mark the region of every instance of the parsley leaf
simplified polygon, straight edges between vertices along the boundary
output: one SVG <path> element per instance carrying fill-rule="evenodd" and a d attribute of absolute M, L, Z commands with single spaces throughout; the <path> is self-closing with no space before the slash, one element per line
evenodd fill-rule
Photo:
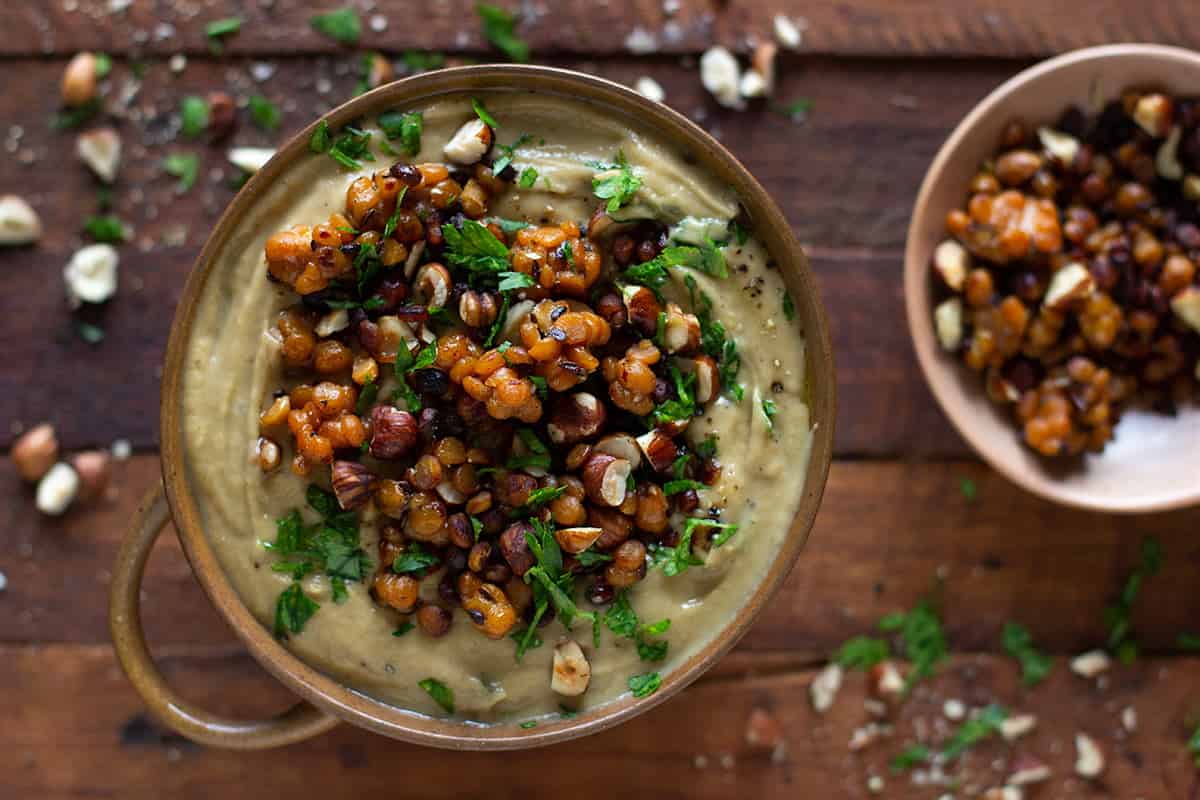
<path fill-rule="evenodd" d="M 369 131 L 363 131 L 351 126 L 346 126 L 328 149 L 328 155 L 344 167 L 354 170 L 362 169 L 359 159 L 367 161 L 375 161 L 374 156 L 370 151 L 369 146 L 372 135 Z"/>
<path fill-rule="evenodd" d="M 197 138 L 209 125 L 210 113 L 209 105 L 205 99 L 197 96 L 185 96 L 181 102 L 181 129 L 184 135 L 190 138 Z"/>
<path fill-rule="evenodd" d="M 1132 610 L 1143 583 L 1161 570 L 1162 556 L 1162 548 L 1158 540 L 1152 537 L 1147 537 L 1142 542 L 1140 548 L 1140 564 L 1128 577 L 1121 593 L 1115 602 L 1105 609 L 1105 621 L 1109 631 L 1106 646 L 1124 663 L 1130 663 L 1136 659 L 1138 651 L 1136 641 L 1133 637 L 1131 620 Z"/>
<path fill-rule="evenodd" d="M 932 754 L 927 746 L 916 744 L 910 746 L 890 760 L 890 771 L 898 774 L 929 760 Z"/>
<path fill-rule="evenodd" d="M 521 513 L 531 512 L 551 502 L 564 494 L 566 490 L 566 486 L 549 486 L 545 487 L 541 487 L 532 491 L 521 509 Z"/>
<path fill-rule="evenodd" d="M 428 694 L 442 709 L 448 713 L 453 714 L 455 709 L 454 702 L 454 695 L 452 690 L 444 684 L 433 678 L 427 678 L 418 682 L 418 686 Z"/>
<path fill-rule="evenodd" d="M 906 679 L 905 689 L 906 693 L 918 680 L 932 675 L 937 665 L 948 657 L 948 649 L 940 619 L 931 602 L 926 598 L 911 611 L 894 613 L 881 619 L 878 626 L 882 632 L 897 633 L 900 637 L 902 654 L 911 662 L 912 667 Z"/>
<path fill-rule="evenodd" d="M 712 317 L 713 304 L 710 298 L 703 291 L 699 290 L 697 283 L 691 275 L 685 275 L 684 280 L 691 296 L 693 308 L 701 327 L 701 345 L 705 352 L 718 361 L 719 371 L 722 387 L 737 401 L 743 400 L 744 389 L 737 381 L 737 375 L 740 369 L 741 360 L 735 343 L 732 338 L 728 338 L 723 324 Z"/>
<path fill-rule="evenodd" d="M 589 549 L 577 554 L 576 559 L 580 565 L 586 569 L 596 565 L 609 562 L 613 560 L 612 556 Z"/>
<path fill-rule="evenodd" d="M 102 110 L 103 106 L 102 102 L 98 97 L 84 104 L 57 112 L 51 119 L 51 127 L 56 130 L 66 130 L 81 127 Z"/>
<path fill-rule="evenodd" d="M 482 24 L 484 37 L 512 61 L 525 62 L 529 60 L 530 52 L 529 45 L 520 39 L 514 32 L 515 24 L 515 17 L 503 9 L 489 3 L 479 2 L 475 7 Z"/>
<path fill-rule="evenodd" d="M 449 223 L 442 225 L 441 230 L 446 243 L 445 258 L 452 265 L 462 267 L 474 274 L 500 273 L 509 271 L 508 250 L 485 226 L 475 220 L 463 219 L 461 229 Z"/>
<path fill-rule="evenodd" d="M 536 720 L 531 720 L 520 723 L 519 727 L 522 729 L 530 729 L 535 728 L 538 724 Z"/>
<path fill-rule="evenodd" d="M 1047 677 L 1053 665 L 1053 660 L 1036 649 L 1031 634 L 1024 626 L 1012 621 L 1005 623 L 1002 633 L 1002 639 L 1004 650 L 1021 664 L 1023 681 L 1028 686 L 1036 685 Z"/>
<path fill-rule="evenodd" d="M 84 224 L 84 231 L 96 241 L 104 243 L 118 243 L 127 240 L 127 231 L 124 223 L 118 217 L 111 215 L 89 217 Z"/>
<path fill-rule="evenodd" d="M 473 97 L 471 100 L 472 107 L 477 117 L 486 125 L 493 129 L 497 129 L 500 127 L 498 123 L 492 115 L 488 111 L 482 102 L 478 99 Z"/>
<path fill-rule="evenodd" d="M 662 682 L 659 674 L 655 672 L 632 676 L 628 681 L 628 685 L 634 697 L 639 698 L 645 697 L 654 694 L 660 687 Z"/>
<path fill-rule="evenodd" d="M 650 551 L 651 565 L 662 569 L 665 576 L 672 577 L 686 571 L 690 566 L 701 566 L 705 562 L 692 553 L 692 541 L 697 528 L 716 528 L 720 532 L 711 541 L 711 547 L 721 546 L 738 531 L 739 526 L 731 523 L 721 523 L 707 518 L 691 517 L 686 520 L 676 547 L 667 547 L 659 545 L 651 545 Z"/>
<path fill-rule="evenodd" d="M 1000 706 L 993 704 L 984 709 L 978 717 L 965 721 L 959 729 L 941 751 L 941 756 L 947 761 L 955 759 L 974 745 L 992 736 L 999 731 L 1000 726 L 1007 716 L 1007 712 Z"/>
<path fill-rule="evenodd" d="M 398 626 L 394 632 L 393 630 L 392 636 L 398 638 L 403 636 L 412 630 L 415 626 L 413 622 L 409 621 L 405 621 Z"/>
<path fill-rule="evenodd" d="M 494 174 L 498 175 L 505 170 L 514 159 L 516 150 L 534 138 L 529 133 L 523 133 L 510 145 L 496 145 L 501 152 L 501 156 L 494 160 L 491 168 Z"/>
<path fill-rule="evenodd" d="M 849 669 L 857 668 L 866 670 L 887 659 L 890 654 L 890 648 L 885 640 L 878 638 L 866 636 L 856 636 L 844 642 L 832 659 L 842 666 Z"/>
<path fill-rule="evenodd" d="M 98 326 L 88 323 L 82 320 L 76 320 L 74 326 L 77 333 L 85 342 L 91 345 L 99 344 L 105 337 L 105 333 L 103 329 Z"/>
<path fill-rule="evenodd" d="M 388 111 L 380 115 L 377 120 L 380 128 L 388 140 L 400 139 L 403 152 L 408 156 L 414 156 L 420 151 L 423 128 L 423 114 L 419 112 Z"/>
<path fill-rule="evenodd" d="M 342 44 L 352 45 L 357 43 L 361 35 L 361 24 L 357 13 L 353 8 L 344 7 L 333 11 L 311 17 L 310 24 L 315 31 Z"/>
<path fill-rule="evenodd" d="M 593 191 L 596 197 L 607 201 L 606 210 L 610 213 L 617 211 L 620 207 L 630 202 L 642 185 L 642 179 L 636 175 L 626 159 L 623 151 L 618 151 L 616 165 L 600 165 L 605 168 L 593 178 Z"/>
<path fill-rule="evenodd" d="M 962 477 L 959 484 L 960 491 L 963 497 L 968 503 L 972 503 L 977 499 L 978 493 L 978 488 L 976 482 L 972 479 L 968 477 Z"/>
<path fill-rule="evenodd" d="M 268 132 L 275 131 L 280 126 L 281 116 L 279 108 L 268 99 L 260 95 L 253 95 L 248 100 L 248 106 L 253 123 L 260 129 Z"/>
<path fill-rule="evenodd" d="M 521 172 L 518 181 L 519 188 L 528 189 L 533 188 L 537 180 L 538 174 L 537 170 L 532 167 L 527 167 Z"/>
<path fill-rule="evenodd" d="M 616 635 L 627 638 L 633 638 L 637 633 L 639 625 L 639 620 L 628 599 L 628 594 L 627 590 L 622 590 L 618 594 L 602 618 L 603 624 Z"/>
<path fill-rule="evenodd" d="M 536 560 L 536 565 L 525 573 L 524 580 L 528 583 L 534 583 L 535 602 L 539 605 L 544 602 L 552 603 L 563 626 L 569 630 L 576 619 L 582 618 L 595 623 L 596 615 L 591 612 L 580 611 L 572 598 L 574 584 L 572 574 L 563 572 L 563 562 L 561 550 L 554 536 L 554 526 L 535 519 L 532 523 L 533 531 L 526 531 L 526 541 Z"/>
<path fill-rule="evenodd" d="M 199 166 L 199 157 L 194 153 L 170 153 L 163 159 L 162 166 L 164 172 L 179 179 L 178 189 L 181 193 L 186 192 L 194 186 L 198 176 Z"/>
<path fill-rule="evenodd" d="M 1189 633 L 1181 633 L 1177 639 L 1177 646 L 1182 650 L 1189 652 L 1200 652 L 1200 635 Z"/>
<path fill-rule="evenodd" d="M 534 287 L 536 284 L 531 276 L 523 273 L 512 271 L 499 272 L 499 276 L 498 291 L 503 292 L 515 291 L 520 289 Z"/>
<path fill-rule="evenodd" d="M 324 153 L 328 151 L 331 145 L 332 141 L 327 120 L 322 119 L 318 124 L 313 134 L 310 139 L 309 146 L 310 150 L 315 153 Z"/>
<path fill-rule="evenodd" d="M 301 632 L 307 622 L 316 612 L 320 605 L 305 595 L 299 583 L 292 583 L 280 596 L 277 601 L 274 624 L 274 635 L 280 639 L 287 639 L 289 634 L 297 634 Z"/>
<path fill-rule="evenodd" d="M 796 316 L 796 311 L 793 298 L 785 287 L 782 291 L 782 310 L 785 317 L 788 321 L 794 320 Z"/>
<path fill-rule="evenodd" d="M 1187 745 L 1188 749 L 1193 756 L 1194 764 L 1200 769 L 1200 725 L 1198 725 L 1195 731 L 1190 738 Z"/>
<path fill-rule="evenodd" d="M 410 542 L 405 551 L 396 557 L 392 565 L 392 571 L 397 574 L 402 574 L 416 572 L 438 565 L 441 561 L 436 555 L 426 552 L 419 542 Z"/>
<path fill-rule="evenodd" d="M 235 17 L 230 17 L 211 21 L 205 25 L 205 33 L 209 40 L 210 48 L 216 53 L 220 53 L 222 48 L 221 38 L 227 36 L 235 34 L 241 29 L 242 19 Z"/>
<path fill-rule="evenodd" d="M 673 363 L 669 365 L 669 373 L 675 385 L 677 397 L 664 401 L 652 413 L 651 417 L 654 423 L 658 424 L 686 420 L 690 419 L 695 413 L 696 407 L 692 389 L 695 385 L 696 377 L 694 373 L 683 374 Z"/>
<path fill-rule="evenodd" d="M 687 479 L 679 479 L 665 482 L 662 487 L 665 495 L 670 496 L 691 490 L 699 491 L 706 488 L 705 484 L 698 481 Z"/>
<path fill-rule="evenodd" d="M 416 50 L 406 50 L 400 55 L 406 69 L 410 72 L 417 73 L 440 68 L 445 64 L 445 56 L 437 52 L 428 52 Z"/>
<path fill-rule="evenodd" d="M 777 405 L 773 399 L 768 398 L 764 398 L 761 404 L 762 410 L 767 423 L 768 430 L 773 432 L 775 424 L 774 419 L 778 412 Z"/>
<path fill-rule="evenodd" d="M 94 73 L 96 78 L 101 79 L 105 78 L 110 74 L 112 67 L 112 59 L 107 53 L 95 53 L 95 64 Z"/>

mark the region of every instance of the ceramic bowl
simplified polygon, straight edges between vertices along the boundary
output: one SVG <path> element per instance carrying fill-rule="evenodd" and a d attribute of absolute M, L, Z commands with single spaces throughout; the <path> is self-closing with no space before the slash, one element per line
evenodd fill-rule
<path fill-rule="evenodd" d="M 967 184 L 981 162 L 993 155 L 1005 123 L 1019 118 L 1032 125 L 1053 122 L 1069 104 L 1087 108 L 1114 97 L 1128 86 L 1154 86 L 1182 94 L 1194 94 L 1200 83 L 1200 53 L 1165 46 L 1135 45 L 1100 46 L 1068 53 L 1025 70 L 995 89 L 966 116 L 941 148 L 924 178 L 911 219 L 905 255 L 904 287 L 910 331 L 922 371 L 939 404 L 960 433 L 987 462 L 1017 484 L 1038 495 L 1061 504 L 1100 511 L 1132 513 L 1172 509 L 1200 502 L 1200 474 L 1196 471 L 1200 440 L 1200 407 L 1184 407 L 1176 417 L 1134 409 L 1127 412 L 1116 427 L 1114 440 L 1100 454 L 1089 454 L 1069 464 L 1056 464 L 1035 454 L 1023 441 L 1009 413 L 986 398 L 980 378 L 937 345 L 932 319 L 934 299 L 930 262 L 934 247 L 946 237 L 944 222 L 947 212 L 965 202 Z"/>
<path fill-rule="evenodd" d="M 330 112 L 324 119 L 335 130 L 356 119 L 394 108 L 418 107 L 443 95 L 484 91 L 530 91 L 591 103 L 609 114 L 637 119 L 695 158 L 698 168 L 710 170 L 735 189 L 786 281 L 807 338 L 809 403 L 815 428 L 810 465 L 794 478 L 804 484 L 803 500 L 777 556 L 743 606 L 729 619 L 713 620 L 715 635 L 704 648 L 667 674 L 657 693 L 640 699 L 627 695 L 574 716 L 523 730 L 511 725 L 484 726 L 424 716 L 365 696 L 304 663 L 274 639 L 238 598 L 222 571 L 204 533 L 185 470 L 184 418 L 181 413 L 181 375 L 187 340 L 192 334 L 195 305 L 205 282 L 221 265 L 220 255 L 240 216 L 299 159 L 310 158 L 308 142 L 318 122 L 293 136 L 235 198 L 210 235 L 185 286 L 171 330 L 162 382 L 161 425 L 163 485 L 151 491 L 122 547 L 114 574 L 110 622 L 118 656 L 131 681 L 154 713 L 185 736 L 211 745 L 252 749 L 285 744 L 319 733 L 341 720 L 391 737 L 421 744 L 458 749 L 509 749 L 543 745 L 601 731 L 663 702 L 694 680 L 733 646 L 780 587 L 802 549 L 817 512 L 831 460 L 836 384 L 827 325 L 809 264 L 780 209 L 741 164 L 720 145 L 683 116 L 624 87 L 595 77 L 547 67 L 491 65 L 450 69 L 421 75 L 376 89 Z M 207 595 L 254 656 L 272 674 L 303 699 L 301 703 L 275 719 L 249 722 L 216 717 L 181 700 L 160 676 L 146 647 L 138 614 L 138 592 L 145 561 L 159 530 L 172 519 L 186 555 Z"/>

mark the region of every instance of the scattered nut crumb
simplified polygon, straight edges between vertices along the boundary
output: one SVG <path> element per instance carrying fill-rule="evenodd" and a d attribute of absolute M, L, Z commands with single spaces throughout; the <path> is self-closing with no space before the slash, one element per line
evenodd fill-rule
<path fill-rule="evenodd" d="M 1095 677 L 1108 670 L 1111 665 L 1111 660 L 1105 652 L 1100 650 L 1094 650 L 1081 654 L 1070 661 L 1070 669 L 1077 674 L 1088 679 Z"/>
<path fill-rule="evenodd" d="M 76 154 L 102 181 L 110 184 L 114 182 L 119 167 L 121 154 L 121 137 L 114 128 L 106 127 L 83 132 L 76 138 Z"/>
<path fill-rule="evenodd" d="M 793 50 L 799 49 L 802 43 L 803 32 L 807 29 L 807 21 L 802 18 L 794 20 L 782 14 L 777 14 L 773 20 L 773 29 L 776 40 L 783 46 Z"/>
<path fill-rule="evenodd" d="M 1005 786 L 991 787 L 982 794 L 983 800 L 1023 800 L 1024 793 L 1018 786 Z"/>
<path fill-rule="evenodd" d="M 254 147 L 234 147 L 228 153 L 228 158 L 230 162 L 245 172 L 253 174 L 263 167 L 274 155 L 276 151 L 272 148 Z"/>
<path fill-rule="evenodd" d="M 702 84 L 721 105 L 732 108 L 741 108 L 743 104 L 740 94 L 740 68 L 736 59 L 725 47 L 715 46 L 708 49 L 700 58 L 700 68 Z"/>
<path fill-rule="evenodd" d="M 762 708 L 754 708 L 750 714 L 745 732 L 745 740 L 750 747 L 772 750 L 783 742 L 783 732 L 782 727 L 776 718 L 768 711 Z"/>
<path fill-rule="evenodd" d="M 904 679 L 895 662 L 888 660 L 874 665 L 868 673 L 868 692 L 878 699 L 890 703 L 894 703 L 901 699 L 904 693 Z"/>
<path fill-rule="evenodd" d="M 873 775 L 868 778 L 867 785 L 867 790 L 873 794 L 881 794 L 885 787 L 885 781 L 880 775 Z"/>
<path fill-rule="evenodd" d="M 810 685 L 810 695 L 813 708 L 819 713 L 823 713 L 830 708 L 842 683 L 843 673 L 842 667 L 835 663 L 830 663 L 817 674 Z"/>
<path fill-rule="evenodd" d="M 1016 757 L 1012 765 L 1012 770 L 1006 782 L 1010 785 L 1019 786 L 1038 783 L 1049 779 L 1052 774 L 1049 766 L 1034 756 L 1026 754 L 1021 754 Z"/>
<path fill-rule="evenodd" d="M 638 93 L 651 100 L 657 102 L 663 102 L 665 99 L 665 92 L 662 86 L 655 80 L 648 76 L 641 76 L 637 81 L 634 88 Z"/>
<path fill-rule="evenodd" d="M 1001 722 L 1000 727 L 1001 734 L 1004 739 L 1011 742 L 1031 732 L 1037 725 L 1037 717 L 1031 714 L 1016 714 L 1008 717 Z"/>
<path fill-rule="evenodd" d="M 1128 706 L 1122 710 L 1120 718 L 1123 727 L 1126 731 L 1131 733 L 1136 731 L 1138 726 L 1138 716 L 1135 707 Z"/>
<path fill-rule="evenodd" d="M 0 572 L 0 593 L 6 590 L 8 583 L 6 575 L 2 572 Z"/>
<path fill-rule="evenodd" d="M 963 719 L 966 713 L 966 709 L 965 705 L 961 700 L 953 699 L 947 699 L 943 705 L 943 713 L 946 718 L 950 720 L 955 721 Z"/>
<path fill-rule="evenodd" d="M 187 56 L 181 53 L 177 53 L 170 57 L 168 64 L 169 70 L 174 74 L 180 74 L 186 69 L 187 63 Z"/>
<path fill-rule="evenodd" d="M 77 307 L 84 302 L 93 303 L 102 303 L 114 295 L 117 289 L 117 274 L 119 259 L 116 249 L 112 245 L 101 243 L 86 246 L 75 253 L 64 268 L 63 274 L 67 289 L 68 297 L 73 307 Z"/>
<path fill-rule="evenodd" d="M 19 475 L 30 483 L 39 481 L 57 461 L 59 448 L 54 428 L 48 423 L 42 423 L 28 430 L 13 442 L 10 457 Z"/>
<path fill-rule="evenodd" d="M 40 239 L 42 232 L 41 221 L 34 209 L 22 198 L 15 195 L 2 195 L 0 199 L 0 246 L 28 244 Z"/>
<path fill-rule="evenodd" d="M 132 446 L 128 439 L 117 439 L 111 445 L 110 450 L 114 459 L 118 461 L 124 461 L 129 459 L 132 454 Z"/>
<path fill-rule="evenodd" d="M 1105 763 L 1103 752 L 1093 738 L 1084 733 L 1077 733 L 1075 737 L 1075 743 L 1077 754 L 1075 765 L 1075 770 L 1078 775 L 1087 778 L 1096 778 L 1105 770 Z"/>
<path fill-rule="evenodd" d="M 637 26 L 625 37 L 624 44 L 626 49 L 635 54 L 643 55 L 657 52 L 658 48 L 658 43 L 654 34 L 641 26 Z"/>
<path fill-rule="evenodd" d="M 80 484 L 79 476 L 71 466 L 60 461 L 49 469 L 38 484 L 35 502 L 36 508 L 44 514 L 54 516 L 63 514 L 78 495 Z"/>

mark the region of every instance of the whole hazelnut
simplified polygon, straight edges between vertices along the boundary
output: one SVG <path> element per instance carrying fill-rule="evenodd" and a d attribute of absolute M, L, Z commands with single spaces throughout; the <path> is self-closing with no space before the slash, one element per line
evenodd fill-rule
<path fill-rule="evenodd" d="M 78 453 L 71 459 L 71 463 L 79 477 L 80 483 L 79 499 L 85 501 L 95 500 L 101 497 L 109 482 L 111 471 L 111 455 L 106 451 L 94 450 Z"/>
<path fill-rule="evenodd" d="M 65 105 L 75 107 L 82 106 L 92 101 L 96 97 L 97 82 L 96 67 L 97 63 L 95 55 L 89 52 L 82 52 L 75 55 L 68 64 L 63 75 L 61 85 L 62 99 Z"/>
<path fill-rule="evenodd" d="M 208 93 L 209 119 L 207 128 L 212 140 L 218 141 L 228 136 L 234 131 L 237 121 L 237 115 L 236 104 L 230 95 L 222 91 L 216 91 Z"/>
<path fill-rule="evenodd" d="M 38 482 L 58 459 L 58 444 L 53 426 L 48 423 L 42 423 L 25 432 L 12 445 L 11 458 L 18 473 L 25 481 Z"/>

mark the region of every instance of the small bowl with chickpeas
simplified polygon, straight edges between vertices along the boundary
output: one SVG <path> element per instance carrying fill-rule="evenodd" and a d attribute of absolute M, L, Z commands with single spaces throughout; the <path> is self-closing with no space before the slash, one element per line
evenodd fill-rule
<path fill-rule="evenodd" d="M 939 151 L 923 182 L 912 217 L 905 257 L 905 289 L 909 326 L 921 367 L 936 398 L 959 432 L 995 468 L 1026 489 L 1060 504 L 1098 510 L 1129 513 L 1171 509 L 1200 502 L 1200 484 L 1195 467 L 1200 437 L 1200 101 L 1200 53 L 1153 45 L 1114 45 L 1076 51 L 1029 68 L 995 90 L 964 119 Z"/>

